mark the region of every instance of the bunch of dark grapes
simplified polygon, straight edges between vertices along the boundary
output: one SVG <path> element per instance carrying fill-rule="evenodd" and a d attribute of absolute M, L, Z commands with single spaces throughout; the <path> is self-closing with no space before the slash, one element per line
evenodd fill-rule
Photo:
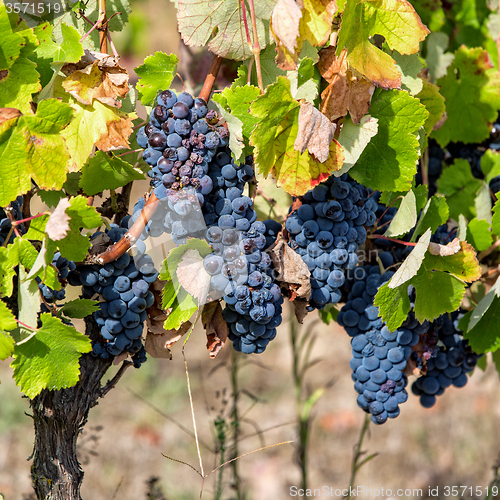
<path fill-rule="evenodd" d="M 286 228 L 290 236 L 289 246 L 301 256 L 311 272 L 312 295 L 310 301 L 310 310 L 323 308 L 326 304 L 339 302 L 341 298 L 340 288 L 345 283 L 345 270 L 354 268 L 358 261 L 357 248 L 365 242 L 367 234 L 365 227 L 372 226 L 376 220 L 377 201 L 370 199 L 368 189 L 354 181 L 348 181 L 347 173 L 338 178 L 333 176 L 304 195 L 302 205 L 286 219 Z"/>
<path fill-rule="evenodd" d="M 188 92 L 182 92 L 177 96 L 172 90 L 165 90 L 158 95 L 157 102 L 150 115 L 150 122 L 137 132 L 137 143 L 144 148 L 143 158 L 152 168 L 149 173 L 158 198 L 163 199 L 174 191 L 191 188 L 196 192 L 200 205 L 204 205 L 204 197 L 212 191 L 212 181 L 208 175 L 208 164 L 216 154 L 217 148 L 228 144 L 228 132 L 226 128 L 217 125 L 219 121 L 216 112 L 208 110 L 206 102 L 199 98 L 193 98 Z"/>
<path fill-rule="evenodd" d="M 14 239 L 16 236 L 12 228 L 12 224 L 11 220 L 7 215 L 4 209 L 0 208 L 0 245 L 4 244 L 7 238 L 9 238 L 8 243 L 13 243 Z M 22 211 L 23 199 L 24 197 L 20 196 L 10 203 L 10 208 L 7 208 L 13 216 L 14 220 L 19 221 L 23 219 Z M 19 224 L 17 227 L 19 233 L 23 235 L 26 231 L 24 224 Z"/>
<path fill-rule="evenodd" d="M 427 322 L 420 324 L 411 312 L 401 327 L 391 332 L 379 315 L 378 307 L 373 305 L 374 297 L 380 286 L 393 276 L 393 271 L 387 271 L 381 276 L 379 266 L 364 266 L 354 269 L 354 280 L 349 282 L 350 289 L 348 300 L 337 317 L 338 322 L 352 338 L 351 343 L 353 357 L 350 363 L 355 389 L 358 393 L 357 403 L 366 412 L 371 414 L 372 421 L 377 424 L 382 424 L 389 418 L 395 418 L 400 414 L 399 405 L 407 401 L 408 395 L 405 389 L 408 381 L 403 371 L 406 367 L 414 346 L 419 342 L 420 336 L 427 333 L 431 325 Z M 381 259 L 388 264 L 393 264 L 392 256 L 388 252 L 381 254 Z"/>
<path fill-rule="evenodd" d="M 412 392 L 419 397 L 421 405 L 427 409 L 435 405 L 436 397 L 443 394 L 446 388 L 452 385 L 459 388 L 465 386 L 468 380 L 467 374 L 475 368 L 477 361 L 481 356 L 472 351 L 467 341 L 463 339 L 462 333 L 457 327 L 459 312 L 457 311 L 449 315 L 443 315 L 437 323 L 438 325 L 434 332 L 435 337 L 433 349 L 425 359 L 425 366 L 422 359 L 418 359 L 425 367 L 424 372 L 412 385 Z"/>
<path fill-rule="evenodd" d="M 98 294 L 100 301 L 100 310 L 93 315 L 99 327 L 102 339 L 94 343 L 94 355 L 102 357 L 116 356 L 124 352 L 132 353 L 135 366 L 139 366 L 145 354 L 141 339 L 145 321 L 147 316 L 146 309 L 154 303 L 154 297 L 148 286 L 158 278 L 158 273 L 155 269 L 152 259 L 147 255 L 138 256 L 135 262 L 127 252 L 113 262 L 103 265 L 78 266 L 68 277 L 69 282 L 74 286 L 82 286 L 83 296 L 89 298 Z M 113 244 L 117 242 L 128 229 L 112 224 L 107 234 Z M 103 233 L 94 233 L 94 238 Z M 126 218 L 122 225 L 128 225 Z"/>
<path fill-rule="evenodd" d="M 242 238 L 239 246 L 244 255 L 237 257 L 238 264 L 234 273 L 228 273 L 227 282 L 224 298 L 227 306 L 223 312 L 223 316 L 230 329 L 229 337 L 233 342 L 234 349 L 247 354 L 264 352 L 269 342 L 275 338 L 277 326 L 281 323 L 283 297 L 280 288 L 276 283 L 271 258 L 264 250 L 267 246 L 266 233 L 268 229 L 272 224 L 256 221 L 246 230 L 241 233 Z M 221 258 L 209 256 L 205 260 L 205 270 L 209 264 L 215 270 L 215 262 L 217 258 L 217 266 L 230 266 L 235 261 L 224 264 Z M 241 266 L 243 272 L 237 273 Z"/>

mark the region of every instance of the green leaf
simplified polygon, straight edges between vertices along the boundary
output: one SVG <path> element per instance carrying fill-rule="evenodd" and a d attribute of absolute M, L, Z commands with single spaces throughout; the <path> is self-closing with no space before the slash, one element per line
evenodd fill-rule
<path fill-rule="evenodd" d="M 33 44 L 38 44 L 32 30 L 24 30 L 26 31 L 10 35 L 16 38 L 7 38 L 6 42 L 8 46 L 5 56 L 0 55 L 0 65 L 5 66 L 13 61 L 11 58 L 13 54 L 12 50 L 18 42 L 18 35 L 23 38 L 22 47 L 18 58 L 8 67 L 0 70 L 0 107 L 10 107 L 18 109 L 23 113 L 32 114 L 31 103 L 33 102 L 32 95 L 41 89 L 40 80 L 40 76 L 36 69 L 36 64 L 28 59 L 32 52 Z M 0 44 L 3 52 L 3 40 L 0 38 Z M 0 3 L 0 8 L 5 9 L 4 3 Z M 4 59 L 9 57 L 8 61 Z"/>
<path fill-rule="evenodd" d="M 152 105 L 157 95 L 158 89 L 167 90 L 170 86 L 176 74 L 178 59 L 175 54 L 166 55 L 165 53 L 158 51 L 153 55 L 149 56 L 145 59 L 143 64 L 134 69 L 139 78 L 139 80 L 136 86 L 142 104 L 147 106 Z"/>
<path fill-rule="evenodd" d="M 380 287 L 374 299 L 374 305 L 379 307 L 379 315 L 386 323 L 389 330 L 394 331 L 405 321 L 411 309 L 411 306 L 407 290 L 407 287 L 403 286 L 392 289 L 388 287 L 388 283 L 386 283 Z"/>
<path fill-rule="evenodd" d="M 424 127 L 426 135 L 431 134 L 435 125 L 442 119 L 445 112 L 445 98 L 440 94 L 438 86 L 424 80 L 422 89 L 416 96 L 425 107 L 429 114 L 429 115 L 424 124 Z"/>
<path fill-rule="evenodd" d="M 370 141 L 378 133 L 378 120 L 368 115 L 364 115 L 359 124 L 355 125 L 352 121 L 350 117 L 345 117 L 339 136 L 338 140 L 344 151 L 344 162 L 342 168 L 333 175 L 341 175 L 349 171 L 355 164 Z"/>
<path fill-rule="evenodd" d="M 477 193 L 481 187 L 482 181 L 473 177 L 470 165 L 468 161 L 464 159 L 457 159 L 452 165 L 444 169 L 440 177 L 437 182 L 439 193 L 444 194 L 448 204 L 451 218 L 458 220 L 460 214 L 469 219 L 475 218 L 475 205 L 474 201 Z"/>
<path fill-rule="evenodd" d="M 90 352 L 92 348 L 90 339 L 77 331 L 72 327 L 66 325 L 46 312 L 40 315 L 42 326 L 33 337 L 23 343 L 17 344 L 14 351 L 14 361 L 10 364 L 14 370 L 14 378 L 16 383 L 27 396 L 32 399 L 44 389 L 55 390 L 71 387 L 78 382 L 80 373 L 79 360 L 81 354 Z"/>
<path fill-rule="evenodd" d="M 27 233 L 26 232 L 25 238 L 29 240 L 34 240 L 43 241 L 45 234 L 45 229 L 49 216 L 50 215 L 46 214 L 31 220 L 30 222 L 30 226 Z"/>
<path fill-rule="evenodd" d="M 0 247 L 0 295 L 3 297 L 11 297 L 13 290 L 13 279 L 16 274 L 14 270 L 16 263 L 13 263 L 9 256 L 9 249 L 4 247 Z"/>
<path fill-rule="evenodd" d="M 220 113 L 228 124 L 230 135 L 230 148 L 233 154 L 235 161 L 238 162 L 244 157 L 251 154 L 252 150 L 248 145 L 251 132 L 258 120 L 249 113 L 250 104 L 261 94 L 257 87 L 247 85 L 241 86 L 234 84 L 230 88 L 226 88 L 222 93 L 213 95 L 213 101 L 217 103 Z"/>
<path fill-rule="evenodd" d="M 89 161 L 89 162 L 82 170 L 82 175 L 80 181 L 80 186 L 86 195 L 93 195 L 108 189 L 116 189 L 125 185 L 134 180 L 144 180 L 144 174 L 127 162 L 113 155 L 98 151 Z"/>
<path fill-rule="evenodd" d="M 465 143 L 481 142 L 489 137 L 491 129 L 490 124 L 494 122 L 500 108 L 500 74 L 493 68 L 486 50 L 479 48 L 468 48 L 462 45 L 455 53 L 455 59 L 453 63 L 448 69 L 446 76 L 439 79 L 440 91 L 446 100 L 446 107 L 447 119 L 439 130 L 434 131 L 432 135 L 443 148 L 451 141 L 461 141 Z"/>
<path fill-rule="evenodd" d="M 388 287 L 392 289 L 396 288 L 404 284 L 417 274 L 421 266 L 428 248 L 431 236 L 431 232 L 429 228 L 423 236 L 420 239 L 416 245 L 397 271 L 396 272 L 388 283 Z"/>
<path fill-rule="evenodd" d="M 458 239 L 462 241 L 466 241 L 467 221 L 467 219 L 461 214 L 460 214 L 458 222 L 457 235 Z"/>
<path fill-rule="evenodd" d="M 420 93 L 423 87 L 423 80 L 418 76 L 423 67 L 423 65 L 418 54 L 404 55 L 400 55 L 398 51 L 393 51 L 391 55 L 396 62 L 396 66 L 402 75 L 401 80 L 401 89 L 408 91 L 413 96 L 414 96 Z"/>
<path fill-rule="evenodd" d="M 12 32 L 8 16 L 6 11 L 6 7 L 4 3 L 0 3 L 0 45 L 2 49 L 0 52 L 0 71 L 9 69 L 18 58 L 21 52 L 21 49 L 24 43 L 24 38 L 19 34 Z"/>
<path fill-rule="evenodd" d="M 31 188 L 30 176 L 40 188 L 60 189 L 66 178 L 66 169 L 69 156 L 63 139 L 60 134 L 61 130 L 66 126 L 71 119 L 73 112 L 70 106 L 55 99 L 48 99 L 40 102 L 38 106 L 36 115 L 24 115 L 19 118 L 15 127 L 7 130 L 2 135 L 0 127 L 0 162 L 3 166 L 0 170 L 0 205 L 4 206 L 17 196 L 26 192 Z"/>
<path fill-rule="evenodd" d="M 494 363 L 495 367 L 496 370 L 500 378 L 500 351 L 497 350 L 492 353 L 492 359 Z M 483 356 L 478 362 L 478 367 L 480 363 L 480 362 L 484 360 L 485 365 L 486 363 L 486 356 Z"/>
<path fill-rule="evenodd" d="M 340 311 L 336 308 L 334 304 L 329 304 L 324 307 L 324 308 L 319 310 L 319 315 L 322 322 L 328 325 L 330 324 L 333 319 L 335 322 Z"/>
<path fill-rule="evenodd" d="M 3 301 L 0 301 L 0 329 L 4 331 L 14 330 L 18 326 L 14 315 Z"/>
<path fill-rule="evenodd" d="M 347 0 L 344 8 L 337 46 L 337 55 L 346 47 L 348 52 L 347 59 L 351 67 L 379 86 L 386 88 L 396 88 L 401 86 L 401 76 L 393 59 L 387 54 L 378 49 L 370 40 L 374 35 L 382 35 L 391 50 L 396 50 L 401 54 L 412 54 L 418 52 L 420 43 L 429 32 L 409 2 L 403 2 L 396 0 L 381 0 L 369 1 Z"/>
<path fill-rule="evenodd" d="M 189 320 L 193 314 L 198 310 L 198 302 L 182 288 L 176 292 L 175 298 L 171 306 L 172 309 L 164 323 L 164 329 L 169 330 L 176 330 L 180 328 L 182 324 Z"/>
<path fill-rule="evenodd" d="M 485 181 L 488 185 L 492 179 L 500 174 L 500 152 L 491 149 L 487 149 L 481 158 L 481 169 L 485 176 Z"/>
<path fill-rule="evenodd" d="M 56 207 L 59 202 L 62 198 L 66 197 L 66 194 L 61 190 L 50 190 L 52 191 L 39 190 L 37 193 L 41 200 L 49 207 Z"/>
<path fill-rule="evenodd" d="M 4 360 L 11 356 L 14 351 L 14 347 L 15 343 L 14 339 L 6 332 L 0 330 L 0 360 Z"/>
<path fill-rule="evenodd" d="M 27 273 L 22 264 L 19 269 L 18 284 L 18 303 L 19 309 L 18 318 L 20 322 L 34 329 L 37 327 L 38 316 L 41 301 L 39 288 L 37 282 L 33 279 L 27 279 Z M 30 330 L 26 329 L 23 325 L 20 325 L 20 331 L 23 339 L 30 334 Z"/>
<path fill-rule="evenodd" d="M 313 60 L 310 58 L 306 57 L 301 60 L 297 69 L 292 71 L 287 71 L 287 77 L 290 81 L 291 85 L 291 94 L 297 101 L 302 99 L 313 104 L 317 98 L 319 93 L 319 78 L 316 78 Z"/>
<path fill-rule="evenodd" d="M 62 308 L 60 308 L 58 312 L 70 318 L 77 318 L 82 319 L 93 314 L 94 312 L 99 310 L 99 302 L 94 300 L 86 299 L 76 299 L 65 303 Z"/>
<path fill-rule="evenodd" d="M 428 113 L 419 100 L 410 96 L 406 91 L 376 91 L 370 107 L 370 114 L 378 120 L 378 133 L 367 145 L 354 167 L 350 171 L 350 175 L 359 182 L 375 190 L 406 191 L 410 189 L 412 180 L 417 171 L 416 164 L 420 154 L 420 148 L 418 140 L 415 135 L 428 118 Z"/>
<path fill-rule="evenodd" d="M 290 83 L 288 79 L 279 77 L 277 82 L 266 89 L 266 93 L 258 98 L 250 107 L 250 112 L 259 120 L 250 137 L 250 142 L 254 147 L 254 159 L 256 167 L 266 178 L 271 172 L 276 181 L 277 185 L 293 196 L 299 196 L 304 194 L 315 185 L 329 177 L 334 170 L 339 170 L 343 159 L 340 146 L 334 139 L 329 146 L 329 156 L 323 164 L 314 160 L 306 149 L 303 154 L 295 150 L 295 144 L 299 128 L 299 116 L 300 104 L 292 98 L 290 91 Z"/>
<path fill-rule="evenodd" d="M 68 63 L 77 63 L 84 54 L 84 51 L 80 41 L 81 36 L 73 26 L 68 26 L 64 23 L 61 23 L 61 39 L 58 43 L 54 43 L 52 33 L 54 28 L 47 22 L 37 26 L 34 32 L 40 43 L 35 52 L 38 58 L 50 60 L 51 63 L 63 62 Z"/>
<path fill-rule="evenodd" d="M 475 211 L 479 220 L 485 220 L 490 223 L 492 219 L 492 207 L 491 196 L 489 187 L 488 183 L 483 181 L 474 201 Z"/>
<path fill-rule="evenodd" d="M 395 237 L 403 235 L 407 233 L 415 226 L 417 219 L 416 199 L 413 190 L 410 190 L 404 197 L 396 214 L 392 220 L 384 235 L 388 237 Z"/>
<path fill-rule="evenodd" d="M 276 49 L 274 44 L 271 44 L 264 50 L 260 53 L 261 67 L 262 77 L 263 81 L 263 85 L 265 89 L 270 85 L 275 84 L 279 76 L 286 77 L 286 72 L 278 68 L 275 61 L 276 53 Z"/>
<path fill-rule="evenodd" d="M 434 234 L 438 227 L 446 223 L 449 217 L 449 209 L 446 200 L 443 196 L 435 195 L 429 199 L 421 214 L 415 231 L 412 237 L 412 241 L 415 241 L 418 236 L 424 233 L 429 227 Z"/>
<path fill-rule="evenodd" d="M 427 54 L 426 60 L 432 83 L 436 83 L 436 80 L 446 75 L 447 69 L 452 63 L 454 58 L 454 54 L 446 51 L 449 44 L 449 38 L 446 33 L 437 31 L 429 34 L 426 40 Z"/>
<path fill-rule="evenodd" d="M 440 30 L 445 22 L 446 18 L 442 5 L 441 0 L 430 0 L 413 0 L 412 4 L 419 15 L 422 21 L 432 32 Z M 431 37 L 433 33 L 427 36 L 427 40 Z"/>
<path fill-rule="evenodd" d="M 493 208 L 492 227 L 492 232 L 498 236 L 500 236 L 500 199 L 499 201 L 498 199 Z"/>
<path fill-rule="evenodd" d="M 87 205 L 87 198 L 83 196 L 78 196 L 70 199 L 70 205 L 65 212 L 70 217 L 68 234 L 62 239 L 57 241 L 47 240 L 47 249 L 48 255 L 53 255 L 58 247 L 63 256 L 69 260 L 78 261 L 83 261 L 90 246 L 90 238 L 81 234 L 81 228 L 92 229 L 101 225 L 101 218 L 94 207 Z"/>
<path fill-rule="evenodd" d="M 493 239 L 490 230 L 490 223 L 485 220 L 478 220 L 476 217 L 469 222 L 467 229 L 467 242 L 473 245 L 477 251 L 481 251 L 485 250 L 490 247 L 493 243 Z"/>
<path fill-rule="evenodd" d="M 239 0 L 207 0 L 201 4 L 198 0 L 179 0 L 177 17 L 179 31 L 185 44 L 189 46 L 206 46 L 208 41 L 208 50 L 221 57 L 240 61 L 245 60 L 253 55 L 246 42 L 245 26 L 242 15 L 242 10 Z M 265 0 L 254 4 L 255 19 L 259 44 L 262 51 L 271 41 L 269 27 L 269 20 L 276 2 L 275 0 Z M 247 0 L 245 4 L 248 22 L 250 22 L 250 8 Z"/>

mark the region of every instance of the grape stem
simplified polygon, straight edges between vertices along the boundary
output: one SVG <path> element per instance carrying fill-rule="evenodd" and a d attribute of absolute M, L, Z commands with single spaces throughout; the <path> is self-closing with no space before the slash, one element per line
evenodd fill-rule
<path fill-rule="evenodd" d="M 209 71 L 199 95 L 199 98 L 204 100 L 205 102 L 209 102 L 211 92 L 221 65 L 223 59 L 219 55 L 214 55 Z"/>
<path fill-rule="evenodd" d="M 368 238 L 375 239 L 381 239 L 394 242 L 402 245 L 409 246 L 416 246 L 417 243 L 406 242 L 398 239 L 388 237 L 381 235 L 372 234 L 367 236 Z"/>
<path fill-rule="evenodd" d="M 98 21 L 99 25 L 98 30 L 99 28 L 100 49 L 101 53 L 107 54 L 108 50 L 107 41 L 108 41 L 107 34 L 108 34 L 106 14 L 106 0 L 99 0 L 99 17 Z"/>
<path fill-rule="evenodd" d="M 258 40 L 258 34 L 257 30 L 254 4 L 253 0 L 248 0 L 252 24 L 252 32 L 254 41 L 252 45 L 252 43 L 249 30 L 247 21 L 246 14 L 245 0 L 241 0 L 242 15 L 247 39 L 247 43 L 251 51 L 254 56 L 255 61 L 258 85 L 262 95 L 264 92 L 264 88 L 263 84 L 261 66 L 260 59 L 260 55 L 261 49 Z"/>

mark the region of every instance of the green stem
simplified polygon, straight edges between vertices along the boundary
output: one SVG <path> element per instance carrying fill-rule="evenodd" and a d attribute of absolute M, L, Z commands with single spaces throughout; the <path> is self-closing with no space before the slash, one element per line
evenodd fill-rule
<path fill-rule="evenodd" d="M 232 457 L 239 457 L 238 449 L 238 445 L 240 421 L 238 405 L 239 401 L 239 388 L 238 381 L 239 363 L 240 359 L 237 352 L 233 349 L 231 367 L 231 383 L 233 406 L 231 414 L 232 439 L 233 443 L 233 448 Z M 236 493 L 237 500 L 243 500 L 243 495 L 241 489 L 241 481 L 238 469 L 238 460 L 235 460 L 231 463 L 233 471 L 233 478 L 234 482 L 233 486 Z"/>
<path fill-rule="evenodd" d="M 360 468 L 368 460 L 363 460 L 360 465 L 359 461 L 362 455 L 364 454 L 361 450 L 364 438 L 369 426 L 370 422 L 370 416 L 367 414 L 365 417 L 361 430 L 358 441 L 356 445 L 351 469 L 351 474 L 349 486 L 349 494 L 345 497 L 349 500 L 351 497 L 351 492 L 354 485 L 357 472 Z"/>

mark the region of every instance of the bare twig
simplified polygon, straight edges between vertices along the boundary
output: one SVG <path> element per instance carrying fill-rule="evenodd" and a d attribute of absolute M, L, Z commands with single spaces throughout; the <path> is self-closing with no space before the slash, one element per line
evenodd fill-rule
<path fill-rule="evenodd" d="M 99 0 L 99 19 L 100 23 L 99 28 L 100 49 L 101 53 L 108 54 L 108 47 L 107 42 L 108 40 L 107 35 L 108 33 L 106 13 L 106 0 Z"/>
<path fill-rule="evenodd" d="M 500 246 L 500 239 L 499 239 L 492 245 L 487 249 L 482 252 L 478 255 L 478 260 L 480 261 L 489 255 L 496 249 Z"/>
<path fill-rule="evenodd" d="M 101 390 L 99 395 L 102 399 L 111 389 L 113 389 L 122 377 L 127 369 L 134 364 L 130 361 L 124 360 L 118 371 L 112 379 L 107 382 L 105 386 Z"/>

